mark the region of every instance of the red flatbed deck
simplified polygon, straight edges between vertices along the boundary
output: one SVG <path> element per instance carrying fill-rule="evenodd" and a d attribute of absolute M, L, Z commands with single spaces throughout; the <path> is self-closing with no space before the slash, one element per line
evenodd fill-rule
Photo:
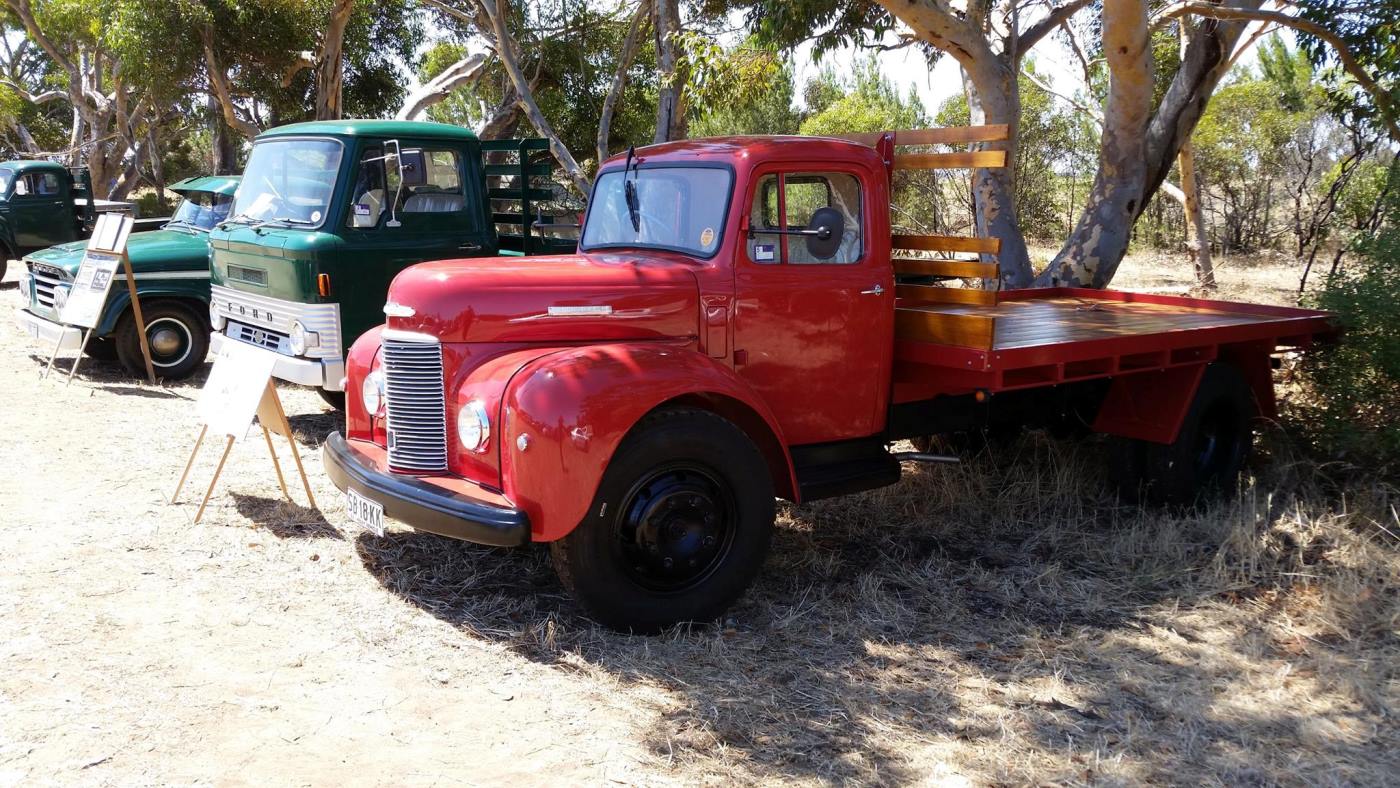
<path fill-rule="evenodd" d="M 1336 332 L 1328 314 L 1306 309 L 1116 291 L 1058 288 L 1001 292 L 995 305 L 899 304 L 897 312 L 895 391 L 896 402 L 928 398 L 937 394 L 1008 390 L 1212 361 L 1231 346 L 1267 347 L 1268 352 L 1309 346 L 1317 337 Z"/>

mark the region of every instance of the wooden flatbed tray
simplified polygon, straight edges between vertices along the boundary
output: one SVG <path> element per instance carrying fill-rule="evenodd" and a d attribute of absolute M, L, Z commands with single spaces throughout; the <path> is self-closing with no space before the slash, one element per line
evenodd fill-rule
<path fill-rule="evenodd" d="M 896 381 L 911 384 L 955 370 L 956 388 L 1008 389 L 1214 360 L 1223 346 L 1244 343 L 1271 344 L 1270 350 L 1307 346 L 1318 336 L 1336 331 L 1327 313 L 1304 309 L 1151 294 L 1085 289 L 1057 288 L 1003 291 L 993 305 L 898 303 L 896 317 Z"/>

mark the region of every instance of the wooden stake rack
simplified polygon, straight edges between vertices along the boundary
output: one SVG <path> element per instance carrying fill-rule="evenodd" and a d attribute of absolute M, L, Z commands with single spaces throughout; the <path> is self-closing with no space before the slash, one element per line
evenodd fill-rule
<path fill-rule="evenodd" d="M 896 339 L 990 349 L 995 337 L 995 317 L 967 307 L 995 307 L 998 301 L 1000 239 L 985 237 L 893 234 L 891 238 L 892 262 L 897 279 Z M 1010 136 L 1007 124 L 997 124 L 847 135 L 843 138 L 878 148 L 893 170 L 962 169 L 996 169 L 1006 167 L 1006 150 L 979 150 L 944 152 L 899 152 L 900 147 L 1004 142 Z M 976 258 L 909 256 L 909 252 L 930 252 L 942 254 L 975 254 Z M 947 284 L 975 279 L 982 280 L 983 287 L 951 287 Z M 988 282 L 998 282 L 998 287 L 985 287 Z"/>

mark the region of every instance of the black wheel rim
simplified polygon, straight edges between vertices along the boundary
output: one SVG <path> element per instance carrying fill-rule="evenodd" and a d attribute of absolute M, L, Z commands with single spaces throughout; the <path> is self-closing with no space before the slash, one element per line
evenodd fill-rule
<path fill-rule="evenodd" d="M 146 328 L 153 366 L 165 368 L 176 366 L 187 359 L 191 351 L 193 343 L 189 327 L 181 321 L 171 317 L 161 317 L 150 322 Z"/>
<path fill-rule="evenodd" d="M 1231 461 L 1239 441 L 1238 417 L 1228 403 L 1219 402 L 1206 410 L 1197 426 L 1193 454 L 1194 464 L 1198 480 L 1212 480 L 1220 476 Z"/>
<path fill-rule="evenodd" d="M 681 593 L 702 583 L 722 564 L 732 548 L 738 507 L 728 485 L 709 469 L 687 463 L 670 465 L 647 474 L 634 485 L 624 499 L 615 521 L 616 539 L 620 562 L 629 578 L 640 586 L 657 593 Z"/>

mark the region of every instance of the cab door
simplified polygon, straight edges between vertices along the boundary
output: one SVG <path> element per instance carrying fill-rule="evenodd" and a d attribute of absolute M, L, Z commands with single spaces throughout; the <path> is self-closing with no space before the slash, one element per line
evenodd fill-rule
<path fill-rule="evenodd" d="M 362 145 L 350 179 L 348 206 L 340 234 L 344 244 L 336 265 L 343 270 L 331 273 L 331 279 L 352 282 L 352 286 L 336 288 L 333 298 L 341 302 L 346 338 L 351 339 L 383 320 L 382 309 L 390 282 L 401 270 L 420 262 L 488 254 L 482 241 L 482 219 L 474 188 L 467 185 L 467 151 L 455 142 L 399 140 L 402 167 L 386 164 L 385 153 L 395 151 L 393 142 L 370 141 Z"/>
<path fill-rule="evenodd" d="M 894 296 L 893 274 L 882 245 L 873 243 L 869 187 L 859 170 L 771 169 L 758 171 L 751 180 L 735 263 L 737 307 L 735 326 L 736 372 L 756 388 L 772 406 L 789 443 L 797 445 L 871 436 L 883 429 L 889 394 Z M 835 209 L 843 218 L 841 240 L 833 255 L 823 256 L 808 236 L 797 234 L 806 229 L 814 213 L 821 208 Z"/>
<path fill-rule="evenodd" d="M 14 222 L 16 242 L 22 253 L 74 240 L 74 221 L 67 185 L 56 171 L 29 172 L 16 179 L 10 203 Z"/>

